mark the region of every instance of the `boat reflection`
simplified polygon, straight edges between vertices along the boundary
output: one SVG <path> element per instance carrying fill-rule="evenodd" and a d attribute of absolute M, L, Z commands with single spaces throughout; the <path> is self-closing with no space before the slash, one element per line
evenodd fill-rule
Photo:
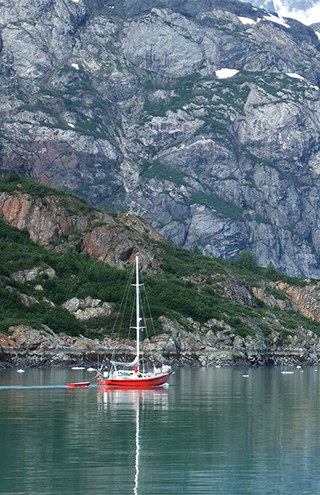
<path fill-rule="evenodd" d="M 141 438 L 140 434 L 141 422 L 148 417 L 143 415 L 144 411 L 155 408 L 163 410 L 168 408 L 169 386 L 165 385 L 166 386 L 150 389 L 135 390 L 110 388 L 103 386 L 98 388 L 97 400 L 99 411 L 112 414 L 112 413 L 127 410 L 134 412 L 133 416 L 135 423 L 135 446 L 134 469 L 135 474 L 133 492 L 134 495 L 139 495 L 139 480 L 140 458 Z"/>
<path fill-rule="evenodd" d="M 114 408 L 121 405 L 125 408 L 137 406 L 137 403 L 142 405 L 148 404 L 152 404 L 163 407 L 166 407 L 168 403 L 169 385 L 163 385 L 165 386 L 142 389 L 125 389 L 102 386 L 98 386 L 98 395 L 97 397 L 99 409 L 103 409 L 107 410 L 110 408 Z"/>

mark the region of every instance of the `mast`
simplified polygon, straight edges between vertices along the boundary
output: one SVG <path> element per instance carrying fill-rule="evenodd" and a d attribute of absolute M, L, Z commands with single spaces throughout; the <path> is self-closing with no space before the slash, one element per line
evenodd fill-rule
<path fill-rule="evenodd" d="M 137 365 L 139 368 L 140 350 L 140 300 L 139 279 L 139 258 L 140 257 L 136 256 L 136 307 L 136 353 Z"/>

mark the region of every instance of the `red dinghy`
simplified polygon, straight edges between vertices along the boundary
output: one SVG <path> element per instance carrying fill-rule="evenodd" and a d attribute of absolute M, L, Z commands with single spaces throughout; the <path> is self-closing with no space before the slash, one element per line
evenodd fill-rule
<path fill-rule="evenodd" d="M 89 386 L 91 382 L 90 381 L 88 382 L 82 382 L 70 383 L 69 382 L 68 387 L 74 388 L 81 387 L 87 387 Z"/>
<path fill-rule="evenodd" d="M 111 361 L 111 365 L 110 370 L 100 371 L 97 376 L 98 384 L 103 386 L 131 389 L 143 389 L 161 386 L 168 382 L 169 378 L 173 373 L 170 366 L 166 366 L 148 371 L 140 371 L 140 333 L 144 327 L 141 326 L 142 319 L 140 316 L 140 286 L 144 284 L 139 284 L 139 263 L 138 256 L 136 256 L 135 273 L 136 277 L 136 281 L 134 285 L 136 289 L 136 306 L 135 310 L 136 314 L 136 324 L 134 328 L 136 331 L 136 355 L 133 361 L 129 363 Z"/>

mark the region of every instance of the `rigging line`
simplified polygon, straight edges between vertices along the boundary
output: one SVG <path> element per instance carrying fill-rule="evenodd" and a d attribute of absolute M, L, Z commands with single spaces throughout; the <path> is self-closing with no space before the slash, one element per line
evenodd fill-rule
<path fill-rule="evenodd" d="M 124 292 L 123 292 L 119 307 L 117 313 L 110 335 L 111 338 L 116 334 L 120 336 L 124 325 L 124 320 L 126 316 L 125 312 L 125 308 L 128 307 L 128 300 L 130 296 L 132 282 L 134 275 L 134 267 L 129 274 L 125 288 Z M 115 353 L 115 349 L 114 349 L 111 356 L 111 360 L 114 360 Z"/>
<path fill-rule="evenodd" d="M 123 328 L 123 324 L 125 317 L 125 308 L 128 307 L 128 300 L 130 296 L 131 292 L 131 282 L 133 278 L 133 274 L 134 272 L 132 271 L 131 275 L 128 280 L 123 295 L 119 308 L 116 321 L 118 324 L 118 333 L 121 333 L 121 329 Z M 113 329 L 116 330 L 116 324 Z"/>
<path fill-rule="evenodd" d="M 141 288 L 140 295 L 140 311 L 141 321 L 143 321 L 143 330 L 145 331 L 145 335 L 148 337 L 147 321 L 146 320 L 145 307 L 144 303 L 146 298 L 146 289 L 142 273 L 140 273 L 140 284 Z"/>
<path fill-rule="evenodd" d="M 146 339 L 150 339 L 149 328 L 149 320 L 148 316 L 145 311 L 145 303 L 144 305 L 146 294 L 144 289 L 143 299 L 142 297 L 141 302 L 141 320 L 143 323 L 143 325 L 141 327 L 143 331 L 144 335 L 143 338 Z"/>
<path fill-rule="evenodd" d="M 149 321 L 151 328 L 152 332 L 152 336 L 155 336 L 156 334 L 154 322 L 151 310 L 150 302 L 149 300 L 148 293 L 145 283 L 144 285 L 144 289 L 143 293 L 145 306 L 146 306 L 146 310 L 144 314 L 145 320 L 146 330 L 146 334 L 148 338 L 150 338 L 149 331 L 148 333 Z M 148 320 L 148 326 L 147 323 L 147 318 Z"/>
<path fill-rule="evenodd" d="M 156 337 L 156 330 L 150 304 L 150 298 L 148 297 L 148 293 L 145 282 L 143 285 L 144 291 L 143 290 L 144 301 L 145 305 L 143 305 L 143 309 L 146 304 L 146 311 L 143 316 L 144 316 L 146 333 L 146 337 L 150 340 L 150 337 L 148 329 L 150 327 L 152 335 L 150 336 Z M 160 360 L 163 366 L 164 363 L 163 356 Z M 147 322 L 147 318 L 148 320 L 148 325 Z M 155 368 L 155 363 L 154 366 Z"/>
<path fill-rule="evenodd" d="M 134 328 L 135 328 L 134 322 L 135 312 L 135 307 L 134 302 L 132 302 L 131 309 L 131 315 L 130 315 L 128 331 L 127 335 L 130 340 L 131 337 L 131 329 Z"/>
<path fill-rule="evenodd" d="M 145 336 L 150 342 L 150 337 L 155 336 L 156 334 L 149 300 L 147 287 L 145 281 L 144 283 L 143 275 L 141 275 L 142 286 L 143 288 L 141 295 L 141 315 L 143 318 L 144 324 Z M 142 355 L 143 367 L 145 366 L 146 360 L 143 352 Z M 149 327 L 151 327 L 152 334 L 150 336 Z"/>

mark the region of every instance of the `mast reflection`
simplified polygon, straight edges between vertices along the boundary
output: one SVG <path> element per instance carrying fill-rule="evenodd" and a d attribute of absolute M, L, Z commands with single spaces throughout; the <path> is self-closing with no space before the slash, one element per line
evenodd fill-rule
<path fill-rule="evenodd" d="M 120 389 L 104 387 L 99 387 L 97 397 L 98 408 L 100 412 L 106 413 L 110 413 L 118 411 L 130 410 L 134 411 L 135 435 L 134 478 L 133 495 L 139 495 L 139 483 L 140 461 L 141 437 L 140 437 L 142 414 L 147 408 L 168 409 L 168 404 L 169 386 L 157 387 L 159 388 L 140 390 Z"/>

